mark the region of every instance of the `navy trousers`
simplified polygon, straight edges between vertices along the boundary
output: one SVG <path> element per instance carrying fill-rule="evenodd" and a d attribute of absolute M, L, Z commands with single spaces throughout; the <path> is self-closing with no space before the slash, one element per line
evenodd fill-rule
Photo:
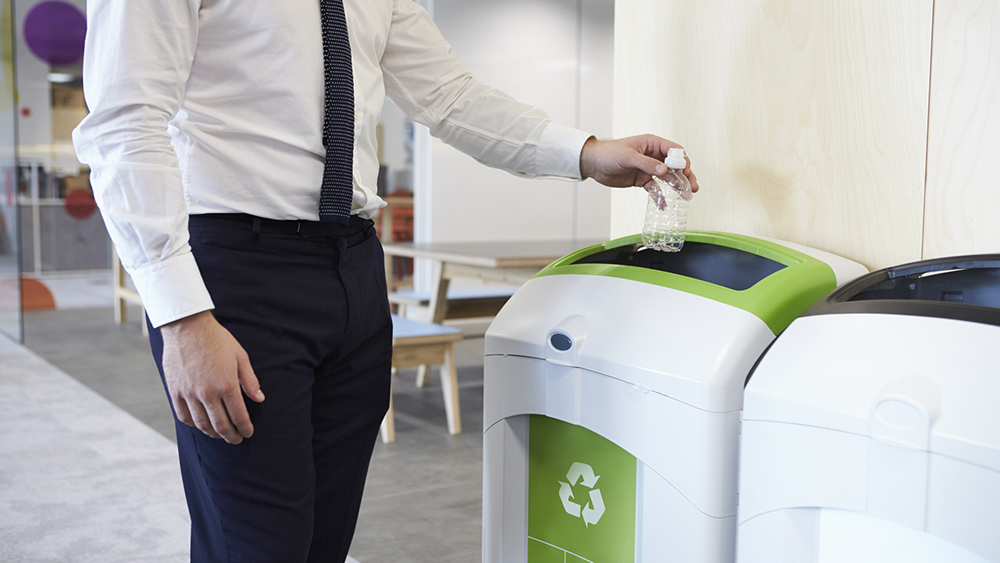
<path fill-rule="evenodd" d="M 383 254 L 371 221 L 354 218 L 345 226 L 316 222 L 274 221 L 229 214 L 190 217 L 191 248 L 215 305 L 214 316 L 244 346 L 266 398 L 260 405 L 244 397 L 254 428 L 254 435 L 235 446 L 179 422 L 175 423 L 183 481 L 192 522 L 192 562 L 259 562 L 276 563 L 345 561 L 354 531 L 371 454 L 389 400 L 392 332 L 386 291 Z M 162 338 L 158 330 L 150 330 L 151 347 L 162 377 Z"/>

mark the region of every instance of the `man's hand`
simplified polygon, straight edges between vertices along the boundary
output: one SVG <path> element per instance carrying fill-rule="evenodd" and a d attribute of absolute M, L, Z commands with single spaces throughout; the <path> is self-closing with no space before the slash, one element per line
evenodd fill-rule
<path fill-rule="evenodd" d="M 165 381 L 178 419 L 184 423 L 197 428 L 210 437 L 223 439 L 232 444 L 238 444 L 253 434 L 253 428 L 240 389 L 254 402 L 262 402 L 264 398 L 246 352 L 229 332 L 217 322 L 208 310 L 164 325 L 161 329 L 164 344 L 162 362 Z"/>
<path fill-rule="evenodd" d="M 612 187 L 627 187 L 638 186 L 650 190 L 656 188 L 651 176 L 664 174 L 667 170 L 663 162 L 670 148 L 683 148 L 675 143 L 653 135 L 641 135 L 622 139 L 607 141 L 598 140 L 593 137 L 586 142 L 581 152 L 580 167 L 583 178 L 593 178 L 602 184 Z M 690 160 L 688 160 L 684 172 L 690 183 L 693 193 L 699 190 L 697 180 L 690 167 Z"/>

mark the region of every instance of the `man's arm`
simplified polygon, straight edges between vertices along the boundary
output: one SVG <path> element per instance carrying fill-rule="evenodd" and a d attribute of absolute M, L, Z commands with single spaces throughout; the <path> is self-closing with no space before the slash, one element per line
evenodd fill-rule
<path fill-rule="evenodd" d="M 527 177 L 557 177 L 565 179 L 593 178 L 604 185 L 615 187 L 641 186 L 649 189 L 654 186 L 651 177 L 662 163 L 669 148 L 680 148 L 677 144 L 655 136 L 647 135 L 612 141 L 598 141 L 585 132 L 553 123 L 543 111 L 519 102 L 499 91 L 479 82 L 454 59 L 450 47 L 425 11 L 410 0 L 395 0 L 392 26 L 381 64 L 385 76 L 386 92 L 409 117 L 429 127 L 433 135 L 485 164 Z M 699 188 L 689 164 L 686 170 L 694 192 Z"/>
<path fill-rule="evenodd" d="M 91 179 L 97 201 L 116 249 L 136 285 L 153 325 L 161 328 L 164 343 L 163 368 L 169 394 L 179 420 L 235 444 L 253 433 L 239 390 L 241 384 L 253 401 L 264 400 L 243 349 L 211 316 L 212 303 L 188 244 L 187 213 L 180 171 L 167 128 L 180 106 L 198 38 L 198 0 L 143 2 L 134 0 L 95 0 L 88 3 L 88 29 L 84 59 L 85 91 L 90 113 L 73 134 L 78 157 L 92 168 Z"/>
<path fill-rule="evenodd" d="M 179 112 L 198 39 L 198 0 L 155 2 L 126 0 L 98 0 L 88 3 L 88 26 L 84 63 L 84 91 L 90 112 L 73 133 L 78 158 L 90 166 L 94 195 L 123 264 L 137 286 L 154 327 L 213 307 L 188 245 L 187 212 L 178 160 L 168 132 L 168 122 Z"/>

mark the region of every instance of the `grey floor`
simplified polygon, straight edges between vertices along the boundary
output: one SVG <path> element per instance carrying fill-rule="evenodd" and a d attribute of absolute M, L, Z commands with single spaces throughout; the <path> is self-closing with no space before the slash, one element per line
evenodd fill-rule
<path fill-rule="evenodd" d="M 438 376 L 431 377 L 428 386 L 420 390 L 413 385 L 414 371 L 403 371 L 393 381 L 397 439 L 394 444 L 376 443 L 358 527 L 350 555 L 360 563 L 392 562 L 437 563 L 478 561 L 481 555 L 482 393 L 482 338 L 468 338 L 457 347 L 463 434 L 448 436 Z M 114 325 L 110 309 L 70 309 L 26 314 L 25 320 L 25 344 L 31 351 L 169 440 L 174 440 L 172 419 L 161 384 L 134 310 L 128 325 Z M 7 558 L 0 546 L 0 562 L 28 560 Z M 5 525 L 0 519 L 0 539 Z"/>
<path fill-rule="evenodd" d="M 0 562 L 63 563 L 120 563 L 143 562 L 178 563 L 188 560 L 187 538 L 189 527 L 174 445 L 167 439 L 32 352 L 0 336 Z"/>

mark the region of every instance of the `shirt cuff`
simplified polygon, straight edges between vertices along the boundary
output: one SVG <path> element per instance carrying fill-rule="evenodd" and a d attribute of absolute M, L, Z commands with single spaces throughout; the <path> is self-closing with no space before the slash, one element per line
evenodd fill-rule
<path fill-rule="evenodd" d="M 199 312 L 214 309 L 214 304 L 205 285 L 193 255 L 188 251 L 130 274 L 141 298 L 147 315 L 154 328 Z"/>
<path fill-rule="evenodd" d="M 537 173 L 539 177 L 556 177 L 573 180 L 581 180 L 580 158 L 583 145 L 594 135 L 577 129 L 552 122 L 543 129 L 538 142 L 539 153 L 537 163 Z"/>

